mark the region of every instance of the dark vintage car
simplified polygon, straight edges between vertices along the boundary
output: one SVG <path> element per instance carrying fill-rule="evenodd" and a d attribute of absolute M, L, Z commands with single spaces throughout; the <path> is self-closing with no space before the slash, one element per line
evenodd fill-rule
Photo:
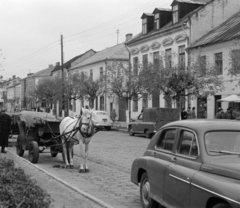
<path fill-rule="evenodd" d="M 143 207 L 146 208 L 156 207 L 160 204 L 166 207 L 189 208 L 240 208 L 240 122 L 228 120 L 196 120 L 188 120 L 172 122 L 162 127 L 152 138 L 143 156 L 135 159 L 132 165 L 131 176 L 131 181 L 135 184 L 140 186 L 140 196 Z"/>

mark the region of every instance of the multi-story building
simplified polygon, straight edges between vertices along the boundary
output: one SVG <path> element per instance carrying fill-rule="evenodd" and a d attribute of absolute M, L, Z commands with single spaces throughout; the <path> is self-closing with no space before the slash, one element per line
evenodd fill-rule
<path fill-rule="evenodd" d="M 218 107 L 224 108 L 224 112 L 229 106 L 236 107 L 240 108 L 240 103 L 217 102 L 221 99 L 233 94 L 240 94 L 239 82 L 240 80 L 239 76 L 240 74 L 240 60 L 239 62 L 240 54 L 240 13 L 238 12 L 235 14 L 220 25 L 212 30 L 189 46 L 188 50 L 191 54 L 192 58 L 196 60 L 200 57 L 203 63 L 202 64 L 206 66 L 204 69 L 211 67 L 215 67 L 219 76 L 222 77 L 224 85 L 224 90 L 220 91 L 213 96 L 208 96 L 203 106 L 201 102 L 198 102 L 198 106 L 197 106 L 200 111 L 203 107 L 207 107 L 207 118 L 214 118 L 217 112 Z M 228 71 L 232 69 L 234 70 L 235 75 L 231 75 L 230 71 Z M 202 72 L 205 73 L 205 71 Z"/>
<path fill-rule="evenodd" d="M 186 48 L 199 38 L 206 34 L 214 28 L 218 26 L 233 14 L 240 10 L 240 1 L 236 0 L 231 1 L 225 0 L 174 0 L 171 5 L 172 9 L 159 8 L 155 8 L 152 13 L 144 13 L 141 18 L 142 20 L 142 31 L 131 40 L 127 44 L 130 49 L 131 55 L 131 63 L 135 69 L 140 62 L 144 68 L 148 62 L 154 63 L 158 61 L 162 57 L 165 67 L 187 67 L 192 62 L 190 54 L 186 52 Z M 143 107 L 176 107 L 174 106 L 169 106 L 169 102 L 163 98 L 164 96 L 157 93 L 149 99 L 148 95 L 143 95 L 143 98 L 138 101 L 138 105 L 133 103 L 132 108 L 132 116 L 135 120 Z M 201 106 L 206 107 L 206 98 L 201 100 L 197 99 L 193 100 L 187 99 L 185 103 L 186 106 L 196 107 L 198 117 L 202 117 L 202 108 L 198 108 Z"/>
<path fill-rule="evenodd" d="M 86 73 L 94 79 L 102 78 L 106 72 L 106 66 L 112 62 L 120 62 L 127 67 L 129 64 L 129 53 L 125 43 L 122 43 L 117 45 L 110 47 L 98 52 L 89 58 L 81 62 L 70 68 L 70 74 L 79 73 Z M 127 108 L 125 101 L 122 101 L 117 98 L 109 98 L 106 94 L 102 94 L 96 99 L 92 105 L 95 109 L 106 110 L 109 114 L 114 108 L 119 116 L 119 120 L 126 120 L 126 114 L 125 112 Z M 73 105 L 76 106 L 75 111 L 79 114 L 81 106 L 89 105 L 89 101 L 85 100 L 78 100 L 74 101 Z M 126 35 L 126 41 L 132 38 L 131 34 Z"/>

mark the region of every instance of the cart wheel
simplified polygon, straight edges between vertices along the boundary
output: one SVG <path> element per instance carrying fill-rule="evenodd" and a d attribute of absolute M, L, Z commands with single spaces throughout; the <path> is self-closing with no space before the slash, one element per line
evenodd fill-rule
<path fill-rule="evenodd" d="M 62 153 L 63 162 L 65 163 L 65 156 L 63 152 Z M 72 154 L 71 152 L 72 156 L 73 158 L 74 152 L 72 148 L 72 150 Z M 68 160 L 69 162 L 69 157 Z"/>
<path fill-rule="evenodd" d="M 54 157 L 56 157 L 58 153 L 55 149 L 54 147 L 50 147 L 51 156 Z"/>
<path fill-rule="evenodd" d="M 18 156 L 22 157 L 24 154 L 24 149 L 23 151 L 20 139 L 20 135 L 18 135 L 16 147 L 16 152 Z"/>
<path fill-rule="evenodd" d="M 39 158 L 39 150 L 38 143 L 36 141 L 32 141 L 29 146 L 29 161 L 33 163 L 37 163 Z"/>

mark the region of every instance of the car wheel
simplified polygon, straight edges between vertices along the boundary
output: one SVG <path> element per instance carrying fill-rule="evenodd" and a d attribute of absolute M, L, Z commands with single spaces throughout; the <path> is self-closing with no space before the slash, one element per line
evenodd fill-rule
<path fill-rule="evenodd" d="M 23 151 L 20 139 L 20 135 L 18 135 L 16 146 L 16 152 L 18 156 L 22 157 L 24 154 L 24 149 Z"/>
<path fill-rule="evenodd" d="M 145 208 L 151 208 L 158 207 L 159 204 L 150 197 L 150 185 L 146 171 L 142 176 L 141 178 L 140 187 L 140 195 L 142 206 Z"/>
<path fill-rule="evenodd" d="M 134 136 L 134 134 L 131 126 L 129 126 L 129 130 L 127 131 L 129 131 L 129 135 L 132 136 Z"/>
<path fill-rule="evenodd" d="M 230 205 L 229 205 L 225 203 L 219 203 L 215 205 L 214 204 L 213 208 L 231 208 Z"/>
<path fill-rule="evenodd" d="M 147 128 L 144 132 L 146 138 L 151 138 L 152 135 L 150 134 L 148 129 Z"/>
<path fill-rule="evenodd" d="M 29 146 L 29 161 L 32 163 L 37 163 L 39 158 L 39 147 L 37 142 L 36 141 L 32 141 Z"/>

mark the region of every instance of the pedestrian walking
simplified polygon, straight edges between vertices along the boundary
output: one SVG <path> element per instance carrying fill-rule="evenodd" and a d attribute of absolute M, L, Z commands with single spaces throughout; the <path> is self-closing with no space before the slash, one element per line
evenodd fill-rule
<path fill-rule="evenodd" d="M 187 119 L 191 119 L 192 118 L 191 115 L 191 107 L 188 107 L 187 114 Z"/>
<path fill-rule="evenodd" d="M 192 107 L 191 113 L 189 114 L 191 114 L 191 118 L 194 119 L 196 118 L 195 107 Z"/>
<path fill-rule="evenodd" d="M 113 109 L 110 114 L 110 117 L 113 122 L 114 124 L 117 116 L 115 109 Z"/>
<path fill-rule="evenodd" d="M 183 120 L 187 119 L 188 115 L 188 114 L 185 110 L 185 108 L 182 108 L 181 115 L 181 120 Z"/>
<path fill-rule="evenodd" d="M 10 134 L 11 126 L 11 117 L 9 115 L 5 113 L 6 109 L 4 108 L 2 108 L 0 114 L 0 139 L 1 153 L 6 153 L 5 148 L 6 147 L 8 147 L 8 139 Z"/>

